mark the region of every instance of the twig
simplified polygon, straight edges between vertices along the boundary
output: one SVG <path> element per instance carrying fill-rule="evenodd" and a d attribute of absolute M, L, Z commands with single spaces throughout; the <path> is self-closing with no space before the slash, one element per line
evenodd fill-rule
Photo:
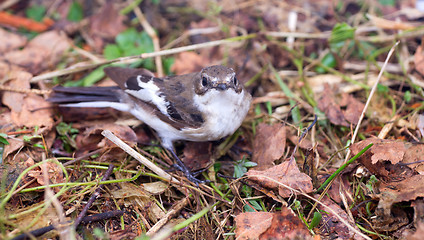
<path fill-rule="evenodd" d="M 61 204 L 55 196 L 50 186 L 49 185 L 49 179 L 47 167 L 47 162 L 45 162 L 45 156 L 46 156 L 43 152 L 42 157 L 44 163 L 40 166 L 42 170 L 44 183 L 46 187 L 44 194 L 45 199 L 47 202 L 45 208 L 49 208 L 51 203 L 56 211 L 56 214 L 57 218 L 53 219 L 53 223 L 52 223 L 57 230 L 61 239 L 71 239 L 72 231 L 72 227 L 71 227 L 67 224 L 66 223 L 65 214 L 63 208 Z"/>
<path fill-rule="evenodd" d="M 203 35 L 215 33 L 221 30 L 221 27 L 217 26 L 218 27 L 200 28 L 196 28 L 187 30 L 180 36 L 176 39 L 169 43 L 165 45 L 162 49 L 168 49 L 178 44 L 190 36 L 205 34 Z"/>
<path fill-rule="evenodd" d="M 151 229 L 150 228 L 146 234 L 147 236 L 151 236 L 154 234 L 161 228 L 174 216 L 183 208 L 188 205 L 189 201 L 189 197 L 186 197 L 175 204 L 172 208 L 172 209 L 167 212 L 165 216 L 163 216 Z"/>
<path fill-rule="evenodd" d="M 133 11 L 139 20 L 141 24 L 147 33 L 151 38 L 153 42 L 154 49 L 155 53 L 160 51 L 160 46 L 159 39 L 154 29 L 153 28 L 146 19 L 140 8 L 136 6 Z M 161 58 L 160 56 L 156 56 L 155 59 L 156 68 L 158 76 L 159 77 L 163 77 L 164 75 L 163 67 L 162 63 Z"/>
<path fill-rule="evenodd" d="M 79 157 L 67 162 L 63 164 L 63 166 L 67 166 L 75 163 L 91 156 L 101 152 L 103 150 L 101 149 L 97 149 L 97 150 L 90 152 Z"/>
<path fill-rule="evenodd" d="M 2 2 L 0 6 L 0 11 L 2 11 L 12 6 L 18 2 L 20 1 L 18 0 L 7 0 L 3 2 Z"/>
<path fill-rule="evenodd" d="M 88 223 L 93 222 L 100 221 L 111 218 L 121 216 L 125 213 L 121 210 L 114 210 L 114 211 L 96 214 L 89 216 L 87 216 L 82 219 L 82 223 Z M 52 225 L 49 225 L 49 226 L 37 229 L 32 231 L 28 233 L 24 233 L 15 237 L 11 240 L 20 240 L 29 239 L 31 236 L 38 237 L 56 228 Z M 71 223 L 71 220 L 66 223 Z"/>
<path fill-rule="evenodd" d="M 399 41 L 397 41 L 390 50 L 383 65 L 375 82 L 372 88 L 366 103 L 359 119 L 357 124 L 353 135 L 351 141 L 352 145 L 355 141 L 360 128 L 361 123 L 365 115 L 365 113 L 375 92 L 377 88 L 377 86 L 384 72 L 388 62 L 392 55 L 396 47 L 399 43 Z M 344 163 L 346 163 L 348 159 L 351 152 L 350 148 L 347 153 L 345 158 Z"/>
<path fill-rule="evenodd" d="M 83 218 L 86 214 L 88 210 L 92 205 L 96 199 L 100 196 L 100 192 L 103 186 L 104 185 L 99 185 L 88 201 L 86 205 L 80 213 L 76 219 L 74 223 L 74 227 L 77 228 L 80 223 L 81 223 Z M 114 168 L 114 164 L 110 164 L 101 181 L 106 181 L 109 177 L 111 174 Z"/>
<path fill-rule="evenodd" d="M 214 47 L 215 46 L 234 43 L 235 42 L 242 41 L 253 38 L 257 36 L 257 34 L 248 34 L 250 35 L 234 37 L 220 40 L 203 43 L 186 46 L 167 50 L 163 50 L 158 52 L 148 53 L 144 53 L 140 55 L 125 57 L 118 58 L 111 60 L 105 60 L 100 62 L 94 63 L 90 63 L 86 65 L 82 65 L 81 63 L 76 64 L 65 69 L 60 70 L 51 72 L 37 76 L 33 77 L 30 81 L 31 83 L 52 78 L 86 70 L 94 68 L 102 65 L 114 63 L 131 63 L 140 59 L 150 58 L 152 57 L 169 55 L 174 54 L 181 52 L 189 51 L 198 49 Z"/>
<path fill-rule="evenodd" d="M 264 32 L 264 35 L 274 37 L 285 37 L 289 38 L 290 37 L 294 38 L 313 39 L 327 39 L 330 37 L 331 33 L 331 32 L 315 33 L 311 33 L 291 32 L 277 32 L 267 31 L 269 32 Z"/>
<path fill-rule="evenodd" d="M 110 131 L 105 129 L 102 133 L 103 137 L 104 136 L 114 143 L 127 153 L 133 157 L 137 160 L 142 164 L 161 177 L 165 179 L 171 180 L 172 182 L 177 183 L 181 183 L 176 179 L 174 178 L 170 175 L 143 156 L 137 152 L 117 137 Z"/>
<path fill-rule="evenodd" d="M 314 121 L 309 125 L 307 129 L 303 131 L 298 141 L 298 144 L 296 144 L 293 150 L 289 160 L 289 165 L 288 163 L 287 168 L 285 173 L 286 175 L 289 168 L 289 167 L 294 161 L 294 155 L 297 151 L 297 149 L 303 139 L 306 135 L 312 128 L 316 123 L 317 121 L 317 115 L 314 116 Z"/>
<path fill-rule="evenodd" d="M 19 93 L 23 93 L 27 94 L 32 93 L 39 95 L 50 94 L 51 92 L 51 90 L 47 90 L 31 89 L 25 89 L 19 88 L 21 89 L 6 86 L 2 85 L 0 85 L 0 90 L 2 91 L 6 91 Z"/>

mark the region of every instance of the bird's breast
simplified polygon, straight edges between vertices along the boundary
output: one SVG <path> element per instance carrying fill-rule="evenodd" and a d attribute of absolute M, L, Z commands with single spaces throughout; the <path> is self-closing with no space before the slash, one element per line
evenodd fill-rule
<path fill-rule="evenodd" d="M 214 90 L 201 96 L 195 96 L 194 100 L 197 106 L 204 115 L 205 122 L 199 129 L 187 129 L 183 130 L 187 135 L 191 135 L 193 141 L 213 141 L 227 136 L 235 132 L 239 128 L 247 113 L 250 106 L 251 96 L 244 91 L 240 93 L 237 93 L 232 90 L 222 92 Z"/>

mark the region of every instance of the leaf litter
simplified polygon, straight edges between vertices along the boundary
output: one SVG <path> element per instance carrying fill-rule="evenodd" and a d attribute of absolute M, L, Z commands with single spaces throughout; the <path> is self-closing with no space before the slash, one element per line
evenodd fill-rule
<path fill-rule="evenodd" d="M 95 227 L 103 229 L 115 239 L 132 238 L 146 233 L 153 238 L 160 230 L 173 229 L 171 238 L 238 239 L 352 239 L 391 238 L 418 239 L 423 230 L 423 139 L 422 114 L 423 85 L 422 47 L 416 39 L 423 36 L 418 27 L 422 20 L 419 14 L 404 10 L 416 7 L 409 2 L 391 6 L 371 1 L 370 6 L 354 1 L 342 2 L 336 7 L 323 1 L 288 4 L 284 1 L 263 1 L 258 5 L 251 1 L 230 3 L 226 1 L 200 4 L 190 1 L 163 1 L 144 1 L 139 5 L 145 20 L 137 12 L 137 8 L 120 1 L 80 6 L 75 2 L 63 2 L 49 9 L 38 9 L 32 2 L 10 6 L 7 17 L 0 15 L 0 73 L 2 96 L 0 136 L 9 142 L 1 148 L 2 160 L 0 211 L 6 213 L 0 225 L 9 235 L 41 228 L 49 224 L 42 211 L 34 208 L 36 204 L 42 204 L 49 212 L 50 218 L 58 218 L 59 211 L 55 212 L 43 195 L 47 188 L 44 176 L 37 164 L 47 161 L 49 184 L 53 184 L 54 199 L 70 219 L 74 219 L 98 184 L 108 165 L 112 163 L 115 169 L 105 191 L 97 198 L 97 212 L 108 213 L 118 208 L 126 209 L 121 222 L 118 218 L 82 226 L 90 235 Z M 232 37 L 239 38 L 228 43 L 162 56 L 165 72 L 179 74 L 196 71 L 207 65 L 222 64 L 235 68 L 239 81 L 246 83 L 254 98 L 249 114 L 239 131 L 229 138 L 213 143 L 186 143 L 177 145 L 177 153 L 193 169 L 210 168 L 198 177 L 211 179 L 213 185 L 191 186 L 174 172 L 170 174 L 183 180 L 181 184 L 169 183 L 146 169 L 100 134 L 105 129 L 110 130 L 121 139 L 166 170 L 173 159 L 159 146 L 155 134 L 147 127 L 128 120 L 128 115 L 104 109 L 63 109 L 59 113 L 45 100 L 52 85 L 68 83 L 76 84 L 106 59 L 142 54 L 133 49 L 154 49 L 151 38 L 134 22 L 144 21 L 156 30 L 161 46 L 172 48 L 201 44 Z M 394 39 L 402 39 L 398 57 L 392 59 L 359 129 L 360 142 L 348 146 L 365 104 L 368 87 L 372 85 Z M 316 192 L 319 186 L 342 165 L 349 146 L 353 156 L 370 144 L 375 144 L 337 176 L 324 192 Z M 355 28 L 354 39 L 345 36 L 335 36 L 337 23 L 345 23 Z M 296 8 L 297 26 L 293 44 L 285 42 L 290 37 L 288 23 Z M 142 59 L 130 64 L 157 72 L 152 59 Z M 273 67 L 293 94 L 290 99 L 285 95 L 273 72 Z M 302 138 L 301 134 L 313 115 L 318 115 L 318 123 Z M 43 12 L 40 25 L 25 20 L 37 11 Z M 231 179 L 236 168 L 246 175 L 238 179 Z M 44 26 L 40 32 L 32 37 L 30 33 L 34 26 Z M 100 75 L 97 86 L 111 84 Z M 312 224 L 314 215 L 322 215 L 321 221 L 316 225 Z M 56 129 L 62 122 L 66 125 L 65 132 Z M 407 29 L 412 35 L 395 32 Z M 366 24 L 370 24 L 379 31 L 371 30 Z M 28 226 L 18 230 L 15 225 Z M 381 15 L 375 17 L 375 7 Z M 294 119 L 302 120 L 294 126 Z M 42 73 L 55 73 L 49 77 Z"/>

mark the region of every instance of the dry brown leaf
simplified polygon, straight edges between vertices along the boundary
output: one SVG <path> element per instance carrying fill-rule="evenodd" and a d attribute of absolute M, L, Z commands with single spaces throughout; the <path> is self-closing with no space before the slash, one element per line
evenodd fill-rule
<path fill-rule="evenodd" d="M 326 83 L 322 95 L 318 101 L 318 108 L 325 113 L 328 118 L 330 122 L 336 125 L 348 126 L 350 123 L 356 125 L 362 112 L 364 108 L 364 104 L 359 101 L 352 96 L 346 93 L 342 93 L 341 97 L 337 95 L 333 89 Z M 341 107 L 346 107 L 346 109 L 342 111 Z"/>
<path fill-rule="evenodd" d="M 406 149 L 403 142 L 389 142 L 385 144 L 380 144 L 370 151 L 374 152 L 371 158 L 371 163 L 374 164 L 379 161 L 389 161 L 393 164 L 395 164 L 401 161 L 402 160 Z"/>
<path fill-rule="evenodd" d="M 334 94 L 331 93 L 333 92 L 327 83 L 324 86 L 324 90 L 323 94 L 318 101 L 318 108 L 325 113 L 325 114 L 330 121 L 332 123 L 336 125 L 348 126 L 349 125 L 345 119 L 344 115 L 340 108 L 340 106 L 336 103 Z"/>
<path fill-rule="evenodd" d="M 286 142 L 286 129 L 283 124 L 277 123 L 273 125 L 269 125 L 264 123 L 260 123 L 257 127 L 257 133 L 254 140 L 254 149 L 252 159 L 252 161 L 258 164 L 255 170 L 263 170 L 268 168 L 274 166 L 274 161 L 279 159 L 284 153 Z"/>
<path fill-rule="evenodd" d="M 418 198 L 420 199 L 417 199 L 411 203 L 411 207 L 415 208 L 414 209 L 414 224 L 416 228 L 418 228 L 420 224 L 420 223 L 424 223 L 424 199 Z"/>
<path fill-rule="evenodd" d="M 40 96 L 33 94 L 28 94 L 24 99 L 22 104 L 22 111 L 18 112 L 12 111 L 12 120 L 16 126 L 24 126 L 28 127 L 43 126 L 50 128 L 52 127 L 54 122 L 52 118 L 53 114 L 52 107 L 51 109 L 51 104 L 46 101 Z"/>
<path fill-rule="evenodd" d="M 412 233 L 413 232 L 408 231 L 405 235 L 403 239 L 408 240 L 422 240 L 422 239 L 424 235 L 424 223 L 422 222 L 420 222 L 416 228 L 416 231 Z"/>
<path fill-rule="evenodd" d="M 61 183 L 65 182 L 64 181 L 63 174 L 62 170 L 58 164 L 51 162 L 46 162 L 45 165 L 46 166 L 48 175 L 49 183 L 44 182 L 45 177 L 44 177 L 42 169 L 39 167 L 33 169 L 28 172 L 28 176 L 35 178 L 38 184 L 42 185 Z M 35 163 L 34 162 L 30 157 L 26 162 L 27 167 L 31 166 Z M 53 189 L 57 192 L 61 189 L 57 187 Z"/>
<path fill-rule="evenodd" d="M 346 110 L 342 111 L 344 116 L 347 121 L 355 125 L 357 125 L 358 122 L 361 114 L 365 106 L 362 102 L 359 101 L 351 95 L 346 93 L 343 93 L 341 106 L 346 106 Z"/>
<path fill-rule="evenodd" d="M 144 189 L 146 191 L 153 195 L 157 195 L 161 194 L 169 188 L 169 184 L 161 181 L 158 181 L 154 182 L 150 182 L 141 184 L 141 185 Z"/>
<path fill-rule="evenodd" d="M 145 191 L 141 188 L 131 183 L 124 182 L 119 184 L 119 189 L 112 189 L 108 192 L 115 198 L 122 199 L 127 199 L 131 201 L 135 205 L 142 209 L 146 210 L 148 214 L 150 219 L 155 222 L 164 217 L 165 213 L 152 199 L 152 196 Z"/>
<path fill-rule="evenodd" d="M 137 141 L 137 137 L 134 131 L 130 127 L 126 126 L 119 125 L 111 123 L 105 123 L 103 124 L 97 124 L 93 126 L 86 128 L 82 133 L 78 134 L 75 141 L 77 145 L 77 149 L 81 152 L 87 151 L 103 147 L 116 148 L 116 145 L 109 141 L 104 138 L 101 134 L 102 131 L 106 129 L 109 130 L 119 138 L 125 142 L 132 147 L 136 146 Z M 118 151 L 123 152 L 124 151 Z"/>
<path fill-rule="evenodd" d="M 17 50 L 9 52 L 4 55 L 4 59 L 10 63 L 23 67 L 29 72 L 33 74 L 37 74 L 41 72 L 51 66 L 54 66 L 63 56 L 66 50 L 68 50 L 70 47 L 68 40 L 65 36 L 56 31 L 51 31 L 40 34 L 29 42 L 27 46 L 22 50 Z"/>
<path fill-rule="evenodd" d="M 373 220 L 373 224 L 375 228 L 381 231 L 392 231 L 396 230 L 405 225 L 409 222 L 407 214 L 404 209 L 400 208 L 393 208 L 393 204 L 402 202 L 406 202 L 417 199 L 419 197 L 424 197 L 424 175 L 414 175 L 414 176 L 407 178 L 402 181 L 398 182 L 383 183 L 380 187 L 379 192 L 376 196 L 380 199 L 377 208 L 375 212 L 377 217 Z"/>
<path fill-rule="evenodd" d="M 325 208 L 319 204 L 319 209 L 321 209 L 322 219 L 320 225 L 320 230 L 322 234 L 327 236 L 331 235 L 336 239 L 344 239 L 348 240 L 353 239 L 360 240 L 365 239 L 353 232 L 342 222 L 335 215 L 330 212 Z M 331 208 L 334 211 L 342 218 L 348 222 L 352 225 L 354 225 L 350 220 L 348 215 L 345 210 L 341 209 L 339 205 L 331 200 L 329 197 L 325 197 L 320 201 L 326 206 Z M 317 194 L 316 198 L 320 198 Z M 359 231 L 359 230 L 355 225 L 355 228 Z"/>
<path fill-rule="evenodd" d="M 34 208 L 33 211 L 29 211 L 25 214 L 17 214 L 17 217 L 9 220 L 12 224 L 14 224 L 18 226 L 32 226 L 30 227 L 32 228 L 28 230 L 33 230 L 41 228 L 46 227 L 52 224 L 52 217 L 48 214 L 46 214 L 46 209 L 44 208 Z M 15 214 L 16 214 L 16 209 L 14 208 L 5 208 L 5 216 L 9 216 Z M 49 208 L 48 212 L 53 207 L 49 207 Z M 34 222 L 34 219 L 38 220 Z"/>
<path fill-rule="evenodd" d="M 8 73 L 8 76 L 11 80 L 6 83 L 5 85 L 10 88 L 18 90 L 25 90 L 30 89 L 30 78 L 31 80 L 32 76 L 30 73 L 22 71 L 14 71 Z M 9 91 L 5 91 L 2 96 L 2 103 L 7 106 L 14 112 L 21 112 L 22 110 L 23 100 L 25 96 L 25 94 L 16 92 Z"/>
<path fill-rule="evenodd" d="M 424 175 L 414 175 L 414 176 L 407 178 L 402 181 L 398 182 L 382 183 L 379 189 L 381 193 L 377 195 L 380 197 L 380 201 L 379 205 L 382 204 L 382 200 L 384 203 L 384 208 L 386 215 L 390 213 L 390 208 L 393 203 L 397 203 L 401 202 L 414 200 L 418 197 L 424 197 Z"/>
<path fill-rule="evenodd" d="M 171 71 L 172 71 L 177 75 L 185 74 L 194 72 L 198 71 L 204 67 L 205 66 L 209 65 L 210 61 L 209 60 L 194 52 L 182 52 L 176 57 L 175 62 L 172 66 Z"/>
<path fill-rule="evenodd" d="M 4 29 L 0 28 L 0 54 L 2 55 L 7 52 L 22 47 L 26 44 L 26 38 L 20 35 L 12 33 L 12 32 L 5 31 Z"/>
<path fill-rule="evenodd" d="M 318 74 L 320 75 L 312 76 L 308 76 L 306 80 L 308 84 L 312 90 L 315 94 L 319 94 L 325 91 L 326 85 L 333 86 L 338 86 L 341 88 L 342 83 L 343 85 L 343 80 L 341 76 L 339 76 L 332 74 Z M 341 91 L 343 92 L 342 88 Z"/>
<path fill-rule="evenodd" d="M 289 161 L 287 161 L 263 171 L 258 171 L 251 169 L 246 174 L 249 179 L 266 188 L 277 189 L 279 190 L 279 194 L 283 197 L 288 197 L 292 194 L 291 190 L 290 190 L 279 184 L 280 183 L 289 186 L 294 189 L 307 193 L 312 192 L 313 188 L 312 184 L 312 180 L 309 176 L 305 174 L 300 172 L 296 164 Z M 273 179 L 273 181 L 267 178 Z"/>
<path fill-rule="evenodd" d="M 246 212 L 240 214 L 236 216 L 235 220 L 236 224 L 236 228 L 235 232 L 236 234 L 236 238 L 241 240 L 244 239 L 259 239 L 259 236 L 267 230 L 271 225 L 274 214 L 267 212 Z"/>
<path fill-rule="evenodd" d="M 273 213 L 273 217 L 272 219 L 271 226 L 264 233 L 260 235 L 260 240 L 284 239 L 295 239 L 312 240 L 313 238 L 303 222 L 295 214 L 292 209 L 286 207 L 282 207 L 281 212 Z"/>
<path fill-rule="evenodd" d="M 290 208 L 282 207 L 281 212 L 270 213 L 268 212 L 248 212 L 237 215 L 235 219 L 236 223 L 236 239 L 241 239 L 313 239 L 308 230 L 299 218 Z"/>
<path fill-rule="evenodd" d="M 415 174 L 415 171 L 420 174 L 424 174 L 424 163 L 420 162 L 420 161 L 424 155 L 424 145 L 392 140 L 388 140 L 375 138 L 370 138 L 357 143 L 356 143 L 351 146 L 352 153 L 356 154 L 371 143 L 375 144 L 371 148 L 360 157 L 359 160 L 372 174 L 390 179 L 397 180 L 409 177 Z"/>
<path fill-rule="evenodd" d="M 123 23 L 126 17 L 125 15 L 119 13 L 119 10 L 115 8 L 113 2 L 106 2 L 99 10 L 97 14 L 91 15 L 89 23 L 90 24 L 89 29 L 90 37 L 91 41 L 88 42 L 95 50 L 99 52 L 103 49 L 105 44 L 105 40 L 112 40 L 120 33 L 126 29 L 125 25 Z"/>
<path fill-rule="evenodd" d="M 3 95 L 2 102 L 11 109 L 11 119 L 15 126 L 22 127 L 20 126 L 32 127 L 39 126 L 37 127 L 45 126 L 49 128 L 53 127 L 53 120 L 52 118 L 53 112 L 51 108 L 51 104 L 46 101 L 41 97 L 32 93 L 28 94 L 12 92 L 7 91 Z M 9 81 L 7 86 L 18 90 L 22 90 L 29 89 L 30 85 L 29 80 L 31 79 L 32 75 L 26 72 L 20 71 L 12 71 L 9 76 L 14 80 Z"/>
<path fill-rule="evenodd" d="M 184 154 L 182 160 L 186 166 L 190 168 L 193 172 L 194 171 L 206 168 L 211 164 L 211 158 L 212 144 L 209 142 L 186 142 L 186 145 L 183 152 Z"/>
<path fill-rule="evenodd" d="M 7 157 L 11 154 L 20 149 L 24 146 L 24 142 L 21 136 L 21 139 L 15 138 L 11 139 L 7 139 L 9 143 L 9 144 L 4 146 L 3 159 L 12 159 Z M 12 163 L 10 162 L 6 161 L 10 164 Z"/>

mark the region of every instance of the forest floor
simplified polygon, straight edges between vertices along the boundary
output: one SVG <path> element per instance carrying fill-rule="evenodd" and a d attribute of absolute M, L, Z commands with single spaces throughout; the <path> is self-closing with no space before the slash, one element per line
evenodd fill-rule
<path fill-rule="evenodd" d="M 238 0 L 206 1 L 175 0 L 116 1 L 4 1 L 0 3 L 0 152 L 2 161 L 0 167 L 0 239 L 23 239 L 23 233 L 50 238 L 73 239 L 288 239 L 419 239 L 424 235 L 424 112 L 424 55 L 422 47 L 424 12 L 417 9 L 415 1 L 376 0 L 368 1 L 323 1 Z M 130 115 L 109 109 L 87 109 L 63 108 L 46 101 L 56 84 L 70 87 L 109 86 L 115 84 L 103 73 L 103 68 L 111 65 L 148 69 L 158 77 L 196 72 L 207 66 L 222 65 L 233 68 L 239 80 L 253 97 L 249 112 L 240 128 L 232 136 L 213 142 L 196 142 L 180 141 L 175 144 L 177 154 L 191 170 L 207 169 L 197 177 L 211 182 L 197 185 L 177 171 L 171 171 L 174 158 L 162 147 L 155 132 Z"/>

